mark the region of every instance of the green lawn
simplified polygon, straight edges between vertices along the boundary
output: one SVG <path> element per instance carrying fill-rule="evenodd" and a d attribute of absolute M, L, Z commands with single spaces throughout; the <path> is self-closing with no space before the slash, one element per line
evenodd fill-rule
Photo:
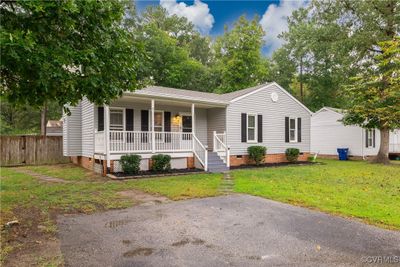
<path fill-rule="evenodd" d="M 357 217 L 369 223 L 388 228 L 400 229 L 400 166 L 395 164 L 387 166 L 378 165 L 359 161 L 342 162 L 334 160 L 322 160 L 323 165 L 283 167 L 233 171 L 232 175 L 235 180 L 235 191 L 302 206 L 315 208 L 319 210 L 350 217 Z"/>
<path fill-rule="evenodd" d="M 25 231 L 31 233 L 36 232 L 39 224 L 43 235 L 53 236 L 56 232 L 55 221 L 55 215 L 70 213 L 90 213 L 103 210 L 128 207 L 134 204 L 132 199 L 121 196 L 118 192 L 137 189 L 154 194 L 160 194 L 174 200 L 189 198 L 214 196 L 218 194 L 217 189 L 221 181 L 222 175 L 218 174 L 197 174 L 182 176 L 120 181 L 115 181 L 94 174 L 82 168 L 69 164 L 59 165 L 38 166 L 22 168 L 42 174 L 66 180 L 69 183 L 54 183 L 46 182 L 26 174 L 18 173 L 16 168 L 1 168 L 0 193 L 1 201 L 0 222 L 1 226 L 12 220 L 17 220 L 21 223 L 17 235 Z M 27 245 L 16 242 L 2 242 L 1 260 L 15 247 Z M 12 239 L 24 240 L 17 236 L 12 236 L 13 232 L 2 231 L 2 240 L 8 241 Z"/>

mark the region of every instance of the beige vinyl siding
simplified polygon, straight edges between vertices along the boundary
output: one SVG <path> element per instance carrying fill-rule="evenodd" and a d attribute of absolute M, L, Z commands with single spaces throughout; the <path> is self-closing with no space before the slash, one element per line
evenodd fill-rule
<path fill-rule="evenodd" d="M 226 127 L 226 109 L 224 108 L 213 108 L 207 110 L 207 121 L 208 125 L 207 129 L 208 139 L 208 146 L 211 150 L 213 147 L 213 131 L 215 131 L 218 133 L 222 133 L 225 131 Z"/>
<path fill-rule="evenodd" d="M 378 129 L 375 130 L 375 147 L 366 147 L 365 140 L 365 130 L 357 126 L 346 126 L 340 121 L 343 117 L 342 114 L 329 110 L 324 109 L 312 116 L 311 123 L 311 151 L 317 153 L 325 155 L 337 155 L 337 148 L 349 148 L 349 155 L 356 156 L 367 156 L 376 155 L 379 149 L 380 143 L 380 133 Z"/>
<path fill-rule="evenodd" d="M 91 157 L 93 157 L 94 153 L 94 104 L 90 102 L 87 98 L 84 98 L 81 103 L 81 108 L 82 112 L 81 116 L 82 122 L 82 156 Z"/>
<path fill-rule="evenodd" d="M 65 114 L 63 115 L 64 119 L 63 135 L 64 153 L 65 156 L 81 156 L 82 150 L 82 128 L 81 113 L 82 115 L 81 108 L 81 103 L 74 107 L 72 106 L 68 106 L 71 113 L 69 116 Z"/>
<path fill-rule="evenodd" d="M 228 144 L 231 148 L 231 155 L 242 155 L 247 154 L 247 147 L 254 145 L 261 145 L 267 147 L 267 154 L 284 153 L 287 148 L 298 148 L 302 152 L 310 152 L 310 121 L 311 117 L 309 111 L 288 95 L 277 86 L 273 85 L 260 90 L 230 104 L 227 109 L 227 134 Z M 241 143 L 241 113 L 254 113 L 263 115 L 263 143 Z M 285 143 L 285 117 L 293 117 L 302 119 L 302 141 L 298 143 Z M 271 92 L 277 93 L 279 98 L 277 102 L 271 101 Z"/>

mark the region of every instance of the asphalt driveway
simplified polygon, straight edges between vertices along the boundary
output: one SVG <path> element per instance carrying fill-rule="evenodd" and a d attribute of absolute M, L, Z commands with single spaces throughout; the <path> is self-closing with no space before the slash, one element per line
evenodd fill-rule
<path fill-rule="evenodd" d="M 385 256 L 394 263 L 400 256 L 400 232 L 385 230 L 354 221 L 261 198 L 245 195 L 231 195 L 211 198 L 182 201 L 156 205 L 142 205 L 127 209 L 83 216 L 60 217 L 58 221 L 61 243 L 61 249 L 67 266 L 278 266 L 374 266 L 368 262 L 379 261 L 375 256 Z M 384 263 L 378 266 L 396 266 Z"/>

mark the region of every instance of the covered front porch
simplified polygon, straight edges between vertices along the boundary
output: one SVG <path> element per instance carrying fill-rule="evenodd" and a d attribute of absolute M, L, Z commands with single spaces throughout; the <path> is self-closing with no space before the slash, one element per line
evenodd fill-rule
<path fill-rule="evenodd" d="M 106 106 L 97 108 L 94 119 L 96 127 L 94 145 L 95 157 L 107 160 L 107 166 L 110 167 L 110 159 L 116 159 L 125 154 L 141 154 L 145 155 L 163 153 L 171 156 L 192 153 L 198 166 L 208 170 L 208 150 L 220 149 L 226 146 L 223 132 L 218 132 L 210 128 L 208 124 L 209 117 L 219 112 L 225 114 L 225 107 L 201 103 L 160 99 L 151 99 L 125 96 Z M 210 140 L 213 145 L 209 147 Z"/>

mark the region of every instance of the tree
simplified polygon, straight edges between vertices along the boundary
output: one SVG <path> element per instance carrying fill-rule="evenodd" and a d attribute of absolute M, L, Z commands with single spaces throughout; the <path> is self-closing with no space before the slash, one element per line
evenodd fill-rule
<path fill-rule="evenodd" d="M 365 0 L 356 1 L 346 0 L 339 0 L 319 1 L 313 0 L 309 6 L 295 11 L 289 18 L 288 31 L 281 36 L 286 42 L 284 47 L 288 52 L 288 57 L 296 66 L 296 70 L 281 68 L 288 76 L 292 75 L 300 77 L 300 65 L 302 65 L 303 74 L 301 79 L 309 91 L 304 102 L 312 109 L 316 110 L 325 105 L 343 108 L 346 103 L 341 93 L 342 89 L 348 82 L 349 77 L 355 76 L 359 73 L 360 67 L 365 61 L 370 61 L 377 49 L 379 52 L 378 42 L 390 40 L 399 32 L 399 8 L 400 2 L 396 0 L 379 1 L 373 2 Z"/>
<path fill-rule="evenodd" d="M 392 40 L 378 43 L 381 53 L 377 53 L 373 62 L 373 67 L 368 66 L 364 68 L 362 73 L 352 79 L 352 83 L 347 87 L 344 93 L 350 100 L 350 104 L 344 117 L 344 124 L 355 124 L 368 129 L 379 128 L 381 135 L 380 148 L 377 156 L 374 162 L 383 163 L 389 163 L 388 155 L 389 151 L 389 131 L 400 127 L 400 36 Z"/>
<path fill-rule="evenodd" d="M 120 95 L 126 90 L 134 90 L 137 85 L 136 73 L 139 66 L 138 61 L 141 52 L 140 45 L 136 42 L 131 33 L 124 25 L 125 8 L 128 2 L 120 1 L 81 1 L 65 0 L 63 1 L 26 1 L 4 2 L 1 6 L 2 23 L 0 28 L 1 52 L 1 93 L 11 104 L 21 106 L 28 105 L 43 109 L 50 104 L 57 103 L 61 106 L 68 104 L 75 105 L 84 97 L 97 104 L 109 103 L 112 99 Z"/>
<path fill-rule="evenodd" d="M 206 91 L 211 88 L 210 72 L 205 64 L 209 61 L 209 40 L 200 36 L 193 24 L 186 19 L 175 15 L 169 16 L 164 8 L 160 7 L 148 7 L 140 19 L 139 26 L 136 30 L 137 34 L 144 44 L 144 46 L 147 57 L 142 63 L 142 68 L 141 79 L 146 80 L 157 85 L 195 90 Z M 200 46 L 199 50 L 195 49 Z M 200 49 L 206 47 L 208 49 Z"/>
<path fill-rule="evenodd" d="M 218 92 L 230 92 L 259 84 L 266 81 L 266 65 L 261 54 L 261 48 L 263 44 L 263 39 L 264 33 L 258 22 L 258 17 L 254 18 L 252 21 L 248 21 L 244 16 L 241 16 L 231 31 L 226 30 L 223 36 L 217 38 L 214 48 L 215 52 L 215 62 L 214 71 L 220 76 L 218 88 Z"/>

